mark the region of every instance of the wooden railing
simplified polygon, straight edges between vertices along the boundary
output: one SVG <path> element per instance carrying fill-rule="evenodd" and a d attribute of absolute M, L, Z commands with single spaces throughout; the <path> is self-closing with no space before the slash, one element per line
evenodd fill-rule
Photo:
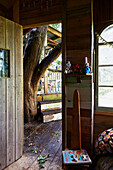
<path fill-rule="evenodd" d="M 62 71 L 60 70 L 56 70 L 48 69 L 45 74 L 42 78 L 40 82 L 38 93 L 38 94 L 47 93 L 61 93 L 62 89 Z"/>

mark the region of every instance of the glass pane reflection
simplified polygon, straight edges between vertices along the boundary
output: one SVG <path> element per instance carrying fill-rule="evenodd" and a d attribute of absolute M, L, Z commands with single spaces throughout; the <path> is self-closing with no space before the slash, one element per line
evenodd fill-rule
<path fill-rule="evenodd" d="M 100 35 L 104 40 L 108 42 L 112 42 L 113 40 L 113 25 L 108 26 L 104 31 L 103 29 L 103 31 Z M 99 37 L 99 43 L 103 43 L 103 42 Z"/>
<path fill-rule="evenodd" d="M 113 88 L 109 87 L 110 88 L 106 87 L 99 87 L 98 90 L 98 106 L 101 107 L 109 107 L 113 108 Z"/>
<path fill-rule="evenodd" d="M 9 77 L 9 50 L 1 49 L 0 50 L 0 77 Z"/>
<path fill-rule="evenodd" d="M 113 86 L 113 67 L 99 67 L 99 69 L 98 76 L 99 74 L 98 79 L 99 85 L 106 85 Z"/>
<path fill-rule="evenodd" d="M 99 59 L 98 63 L 100 64 L 98 65 L 112 65 L 113 63 L 113 47 L 106 45 L 108 46 L 104 45 L 100 45 L 98 49 Z"/>

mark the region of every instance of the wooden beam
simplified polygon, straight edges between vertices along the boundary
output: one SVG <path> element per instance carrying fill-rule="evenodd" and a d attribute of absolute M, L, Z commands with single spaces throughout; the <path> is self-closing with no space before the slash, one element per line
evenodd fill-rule
<path fill-rule="evenodd" d="M 52 49 L 54 48 L 49 44 L 48 43 L 48 47 Z"/>
<path fill-rule="evenodd" d="M 53 40 L 49 38 L 47 38 L 47 42 L 53 44 L 51 45 L 55 45 L 55 46 L 59 43 L 57 42 L 56 42 Z"/>
<path fill-rule="evenodd" d="M 23 29 L 33 28 L 47 25 L 52 24 L 54 24 L 62 22 L 61 19 L 62 18 L 58 19 L 55 19 L 60 17 L 58 16 L 59 14 L 58 15 L 56 14 L 53 16 L 52 17 L 49 21 L 47 21 L 47 17 L 46 16 L 42 17 L 39 16 L 38 18 L 38 16 L 34 18 L 30 18 L 25 20 L 26 19 L 20 19 L 20 23 L 23 27 Z M 48 17 L 49 19 L 49 16 Z"/>
<path fill-rule="evenodd" d="M 61 33 L 53 28 L 49 26 L 48 29 L 49 32 L 55 35 L 56 35 L 61 38 L 62 37 L 62 33 Z"/>
<path fill-rule="evenodd" d="M 19 0 L 15 1 L 15 2 L 13 6 L 13 21 L 17 23 L 19 23 Z"/>

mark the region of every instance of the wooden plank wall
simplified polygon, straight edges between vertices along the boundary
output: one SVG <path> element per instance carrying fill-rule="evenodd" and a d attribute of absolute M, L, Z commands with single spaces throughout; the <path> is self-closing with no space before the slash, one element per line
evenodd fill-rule
<path fill-rule="evenodd" d="M 4 21 L 6 24 L 6 48 L 9 49 L 10 49 L 10 78 L 6 79 L 7 83 L 7 113 L 7 125 L 5 126 L 9 127 L 7 129 L 7 162 L 8 164 L 12 163 L 15 159 L 15 131 L 16 127 L 15 122 L 15 70 L 14 66 L 15 68 L 14 49 L 14 43 L 12 43 L 12 40 L 14 40 L 14 23 L 10 22 L 9 21 L 4 19 Z"/>
<path fill-rule="evenodd" d="M 14 43 L 15 45 L 15 55 L 16 59 L 15 64 L 16 82 L 15 80 L 16 89 L 15 94 L 16 92 L 16 101 L 15 99 L 16 103 L 16 159 L 17 159 L 22 155 L 23 141 L 23 134 L 24 130 L 23 125 L 23 49 L 22 51 L 23 47 L 23 38 L 22 40 L 23 31 L 22 27 L 19 26 L 21 25 L 16 24 L 14 25 L 15 31 Z"/>
<path fill-rule="evenodd" d="M 95 32 L 100 33 L 107 25 L 112 24 L 113 24 L 113 1 L 111 0 L 108 1 L 104 0 L 95 0 L 94 3 L 94 24 Z M 100 133 L 106 129 L 113 127 L 113 112 L 111 112 L 99 111 L 95 110 L 94 127 L 94 142 L 95 140 L 99 134 Z M 96 34 L 95 36 L 95 50 L 96 48 Z M 96 97 L 96 94 L 95 95 Z"/>
<path fill-rule="evenodd" d="M 6 91 L 7 92 L 6 88 L 7 84 L 6 86 L 6 80 L 4 79 L 0 79 L 0 169 L 4 168 L 5 165 L 6 167 L 6 159 L 7 159 L 6 155 L 7 155 L 6 153 L 7 143 L 6 139 L 7 135 L 7 127 L 6 129 L 7 121 L 7 117 L 6 110 L 7 112 L 6 108 L 7 106 L 5 102 L 6 100 L 7 102 L 7 95 Z M 0 46 L 1 48 L 5 48 L 5 20 L 2 18 L 0 18 Z"/>
<path fill-rule="evenodd" d="M 10 78 L 0 78 L 0 169 L 2 169 L 10 164 L 20 157 L 22 154 L 22 150 L 23 142 L 22 144 L 23 132 L 23 55 L 22 38 L 23 30 L 21 26 L 2 17 L 0 17 L 0 48 L 5 48 L 10 50 Z"/>
<path fill-rule="evenodd" d="M 88 62 L 90 63 L 91 52 L 90 51 L 91 47 L 90 46 L 91 40 L 90 42 L 91 36 L 91 4 L 90 0 L 88 0 L 82 1 L 84 0 L 79 1 L 69 0 L 71 1 L 67 1 L 67 33 L 66 37 L 67 43 L 67 48 L 66 46 L 67 54 L 66 59 L 70 61 L 71 61 L 72 64 L 79 64 L 82 66 L 83 66 L 85 61 L 85 57 L 88 57 Z"/>
<path fill-rule="evenodd" d="M 66 60 L 71 62 L 72 64 L 73 65 L 78 64 L 82 66 L 83 67 L 84 66 L 85 58 L 86 57 L 88 57 L 88 61 L 90 65 L 91 63 L 91 1 L 89 0 L 83 0 L 79 1 L 71 0 L 69 1 L 67 0 L 66 15 Z M 88 91 L 89 101 L 90 108 L 81 108 L 81 112 L 82 130 L 82 147 L 86 149 L 90 154 L 91 152 L 91 125 L 91 113 L 92 97 L 90 92 L 92 87 L 90 86 Z M 68 123 L 67 127 L 68 137 L 67 142 L 69 148 L 70 146 L 71 129 L 72 121 L 72 114 L 73 110 L 70 106 L 69 108 L 67 103 L 67 115 Z M 67 101 L 70 100 L 69 97 L 69 93 L 73 93 L 74 90 L 69 89 L 67 91 Z M 81 87 L 79 88 L 81 95 L 80 93 L 81 96 L 84 95 L 86 87 L 83 87 L 83 89 L 81 92 Z M 73 82 L 70 82 L 70 84 L 74 89 L 80 84 L 77 85 L 77 83 L 73 84 Z M 89 83 L 90 85 L 92 84 L 90 83 Z M 69 83 L 67 86 L 68 87 Z"/>
<path fill-rule="evenodd" d="M 72 75 L 66 76 L 66 80 L 67 94 L 67 105 L 68 123 L 68 127 L 67 125 L 68 133 L 68 141 L 67 141 L 69 149 L 71 145 L 71 134 L 72 129 L 76 131 L 77 130 L 72 128 L 73 124 L 72 125 L 73 115 L 73 96 L 75 89 L 79 89 L 78 90 L 80 94 L 80 105 L 81 123 L 82 141 L 82 148 L 86 149 L 90 155 L 91 153 L 91 144 L 92 138 L 91 131 L 92 127 L 91 124 L 92 116 L 91 118 L 92 112 L 91 113 L 92 101 L 92 76 L 81 76 L 81 83 L 77 83 L 77 80 L 76 75 L 71 76 Z"/>
<path fill-rule="evenodd" d="M 23 6 L 23 3 L 20 2 L 20 24 L 24 26 L 24 28 L 28 28 L 31 27 L 32 29 L 33 25 L 35 28 L 38 24 L 40 26 L 44 25 L 47 25 L 51 23 L 56 23 L 61 22 L 62 18 L 62 1 L 60 0 L 48 1 L 48 3 L 47 5 L 47 1 L 41 0 L 43 1 L 36 1 L 34 5 L 34 1 L 28 2 Z M 40 3 L 41 2 L 41 5 Z"/>

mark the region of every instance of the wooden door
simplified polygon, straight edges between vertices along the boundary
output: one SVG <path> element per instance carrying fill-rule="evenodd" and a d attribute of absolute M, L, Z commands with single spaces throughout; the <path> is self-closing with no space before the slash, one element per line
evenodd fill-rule
<path fill-rule="evenodd" d="M 20 157 L 21 157 L 23 150 L 23 98 L 23 42 L 22 38 L 23 34 L 23 30 L 22 26 L 19 25 L 2 17 L 0 17 L 0 48 L 4 48 L 9 50 L 10 52 L 10 77 L 8 78 L 0 78 L 0 169 L 4 168 L 16 160 Z"/>

